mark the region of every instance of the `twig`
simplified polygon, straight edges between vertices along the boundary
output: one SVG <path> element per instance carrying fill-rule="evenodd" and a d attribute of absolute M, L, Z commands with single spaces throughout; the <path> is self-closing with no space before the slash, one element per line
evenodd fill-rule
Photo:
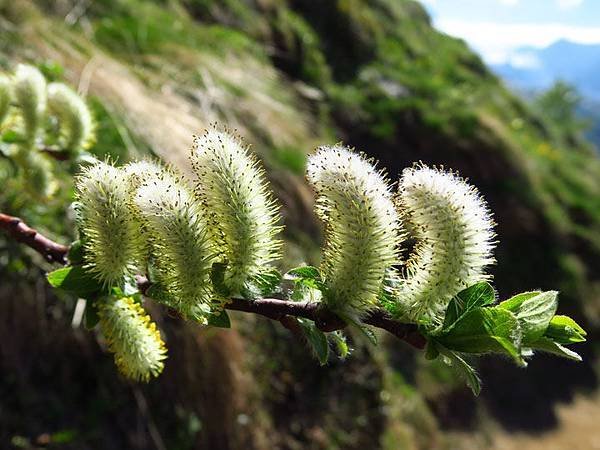
<path fill-rule="evenodd" d="M 257 314 L 278 322 L 297 335 L 300 331 L 296 318 L 305 318 L 313 321 L 321 331 L 328 332 L 344 329 L 347 325 L 341 318 L 318 302 L 301 302 L 267 298 L 252 300 L 232 298 L 224 305 L 225 309 Z M 23 223 L 19 218 L 0 213 L 0 229 L 4 229 L 14 239 L 27 245 L 41 254 L 50 262 L 56 262 L 62 264 L 67 264 L 68 247 L 57 243 L 41 235 L 35 230 Z M 361 322 L 385 330 L 400 339 L 419 349 L 424 348 L 426 342 L 424 337 L 420 334 L 417 326 L 396 321 L 384 309 L 374 309 L 365 315 Z M 152 284 L 146 277 L 138 276 L 136 280 L 141 293 L 146 293 Z"/>
<path fill-rule="evenodd" d="M 67 264 L 67 259 L 68 247 L 64 245 L 55 242 L 39 233 L 34 229 L 25 224 L 20 218 L 0 213 L 0 229 L 2 229 L 15 240 L 24 244 L 35 250 L 45 258 L 49 262 L 54 262 L 62 264 Z"/>

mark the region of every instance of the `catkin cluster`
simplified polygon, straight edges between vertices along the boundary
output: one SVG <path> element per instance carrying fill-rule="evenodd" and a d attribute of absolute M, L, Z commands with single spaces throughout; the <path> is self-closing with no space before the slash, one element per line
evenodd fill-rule
<path fill-rule="evenodd" d="M 43 199 L 52 196 L 58 187 L 53 172 L 53 167 L 48 156 L 39 150 L 60 152 L 66 157 L 71 158 L 90 146 L 94 140 L 94 122 L 85 101 L 67 86 L 56 82 L 48 84 L 40 71 L 32 65 L 20 64 L 11 76 L 0 74 L 0 131 L 5 135 L 10 135 L 12 144 L 10 156 L 20 169 L 26 190 L 34 197 Z"/>
<path fill-rule="evenodd" d="M 322 266 L 327 291 L 323 298 L 330 308 L 342 315 L 352 312 L 359 315 L 364 314 L 375 306 L 385 306 L 398 318 L 428 325 L 434 327 L 442 323 L 447 305 L 454 295 L 467 286 L 488 278 L 484 269 L 493 262 L 494 235 L 491 214 L 476 189 L 454 174 L 420 164 L 406 170 L 402 173 L 395 198 L 387 181 L 371 162 L 349 149 L 338 145 L 331 147 L 321 147 L 308 159 L 307 180 L 314 186 L 317 196 L 317 212 L 325 224 L 326 240 Z M 407 262 L 403 264 L 399 257 L 399 249 L 404 239 L 410 236 L 416 243 Z M 395 282 L 393 288 L 384 284 L 384 277 L 391 275 Z M 380 301 L 385 291 L 387 302 Z"/>
<path fill-rule="evenodd" d="M 188 181 L 175 170 L 150 161 L 141 161 L 118 167 L 106 162 L 98 162 L 83 170 L 76 180 L 76 205 L 78 225 L 84 245 L 84 260 L 91 273 L 108 287 L 123 287 L 137 273 L 148 274 L 151 278 L 156 299 L 179 311 L 184 317 L 205 323 L 210 315 L 222 307 L 222 299 L 211 282 L 212 265 L 217 262 L 226 266 L 222 289 L 227 288 L 232 295 L 239 295 L 246 284 L 270 269 L 279 256 L 280 242 L 276 237 L 279 230 L 277 208 L 258 162 L 247 150 L 239 139 L 225 132 L 212 129 L 196 141 L 191 156 L 196 178 Z M 105 301 L 99 308 L 110 308 L 112 320 L 100 321 L 101 328 L 108 337 L 122 373 L 142 380 L 149 371 L 146 361 L 161 361 L 160 345 L 146 345 L 141 349 L 132 337 L 137 334 L 124 330 L 136 326 L 141 327 L 138 335 L 148 335 L 145 341 L 161 338 L 158 334 L 145 332 L 146 320 L 132 320 L 131 307 L 112 307 L 111 301 Z M 145 351 L 156 353 L 144 359 L 138 356 Z M 121 336 L 127 343 L 117 342 Z"/>
<path fill-rule="evenodd" d="M 222 307 L 223 292 L 237 297 L 280 257 L 279 214 L 260 164 L 238 137 L 213 127 L 195 140 L 190 157 L 195 178 L 188 180 L 174 170 L 148 160 L 117 167 L 101 161 L 82 171 L 76 182 L 78 221 L 84 243 L 86 263 L 93 274 L 107 286 L 121 286 L 136 273 L 150 274 L 157 299 L 178 310 L 184 317 L 206 322 L 209 315 Z M 442 323 L 448 302 L 462 289 L 488 277 L 484 269 L 493 262 L 494 232 L 490 212 L 478 192 L 455 174 L 420 164 L 403 171 L 395 193 L 385 174 L 377 169 L 374 162 L 344 146 L 321 146 L 308 160 L 307 179 L 316 191 L 316 212 L 325 225 L 325 245 L 320 274 L 321 302 L 346 321 L 359 321 L 375 307 L 386 307 L 396 318 L 435 328 Z M 101 303 L 101 326 L 124 374 L 143 380 L 161 370 L 164 353 L 162 342 L 138 305 L 123 299 Z M 405 262 L 401 259 L 401 249 L 408 236 L 416 243 Z M 225 268 L 216 287 L 212 278 L 214 263 Z"/>

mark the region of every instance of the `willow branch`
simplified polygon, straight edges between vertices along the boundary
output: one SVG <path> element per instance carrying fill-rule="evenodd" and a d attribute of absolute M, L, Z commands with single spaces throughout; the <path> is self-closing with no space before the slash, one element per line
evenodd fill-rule
<path fill-rule="evenodd" d="M 42 235 L 36 230 L 24 223 L 20 218 L 0 213 L 0 228 L 13 239 L 26 245 L 33 249 L 43 256 L 49 262 L 54 262 L 62 264 L 67 264 L 67 259 L 68 247 L 64 245 L 57 243 Z"/>
<path fill-rule="evenodd" d="M 304 318 L 313 321 L 321 331 L 328 332 L 344 329 L 348 324 L 318 302 L 299 302 L 268 298 L 253 300 L 231 298 L 225 305 L 225 309 L 261 315 L 272 320 L 280 322 L 297 335 L 298 325 L 296 318 Z M 10 237 L 32 248 L 42 255 L 47 261 L 63 264 L 67 264 L 68 247 L 55 242 L 41 234 L 27 225 L 19 218 L 0 213 L 0 229 L 4 230 Z M 371 310 L 361 322 L 384 330 L 415 347 L 420 349 L 424 348 L 425 338 L 420 334 L 416 325 L 403 323 L 394 320 L 384 309 Z M 143 294 L 150 288 L 151 283 L 146 277 L 138 276 L 137 281 L 138 287 Z"/>

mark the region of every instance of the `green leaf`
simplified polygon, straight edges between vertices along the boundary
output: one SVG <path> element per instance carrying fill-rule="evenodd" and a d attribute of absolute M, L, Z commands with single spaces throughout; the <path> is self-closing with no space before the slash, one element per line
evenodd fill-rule
<path fill-rule="evenodd" d="M 94 300 L 87 300 L 86 307 L 84 314 L 84 325 L 86 329 L 91 330 L 96 326 L 99 321 L 99 317 L 97 309 Z"/>
<path fill-rule="evenodd" d="M 538 350 L 550 353 L 580 362 L 582 359 L 580 355 L 547 337 L 543 337 L 531 345 L 534 350 Z"/>
<path fill-rule="evenodd" d="M 327 337 L 329 341 L 333 346 L 338 354 L 340 359 L 346 359 L 349 355 L 351 351 L 348 345 L 346 338 L 341 331 L 333 331 L 335 332 L 328 333 Z"/>
<path fill-rule="evenodd" d="M 8 143 L 21 143 L 26 141 L 25 137 L 19 133 L 13 130 L 8 130 L 2 134 L 1 138 L 3 142 Z"/>
<path fill-rule="evenodd" d="M 289 270 L 284 276 L 285 279 L 294 281 L 300 279 L 316 279 L 321 280 L 321 275 L 319 269 L 313 266 L 302 266 Z"/>
<path fill-rule="evenodd" d="M 570 317 L 562 315 L 556 315 L 551 320 L 543 336 L 550 337 L 553 341 L 563 345 L 582 342 L 586 341 L 585 337 L 588 333 Z"/>
<path fill-rule="evenodd" d="M 313 352 L 319 361 L 321 365 L 325 365 L 327 363 L 329 356 L 329 344 L 326 336 L 322 331 L 318 329 L 312 321 L 300 318 L 298 320 L 305 337 Z"/>
<path fill-rule="evenodd" d="M 225 310 L 220 311 L 216 312 L 209 315 L 207 324 L 210 326 L 222 328 L 231 328 L 231 324 L 229 316 Z"/>
<path fill-rule="evenodd" d="M 425 350 L 425 358 L 428 360 L 434 360 L 438 357 L 440 353 L 434 340 L 430 338 L 427 342 Z"/>
<path fill-rule="evenodd" d="M 474 396 L 478 396 L 481 391 L 481 381 L 475 369 L 458 353 L 450 350 L 439 344 L 434 344 L 436 348 L 445 358 L 447 363 L 457 370 L 465 380 L 466 384 L 472 391 Z"/>
<path fill-rule="evenodd" d="M 254 276 L 252 279 L 253 284 L 258 288 L 262 296 L 267 296 L 272 294 L 277 291 L 282 280 L 282 276 L 280 272 L 275 268 L 271 268 Z"/>
<path fill-rule="evenodd" d="M 479 354 L 491 352 L 503 353 L 510 356 L 520 365 L 524 365 L 520 352 L 521 331 L 517 318 L 510 311 L 497 307 L 477 307 L 464 315 L 449 331 L 437 336 L 436 340 L 448 349 L 466 353 L 472 353 Z"/>
<path fill-rule="evenodd" d="M 69 247 L 67 258 L 71 265 L 79 264 L 83 264 L 83 259 L 84 249 L 83 244 L 81 240 L 75 240 Z"/>
<path fill-rule="evenodd" d="M 491 305 L 495 302 L 495 293 L 494 289 L 489 283 L 484 281 L 471 286 L 458 293 L 449 303 L 446 313 L 443 327 L 443 331 L 447 331 L 451 328 L 465 315 L 475 308 Z"/>
<path fill-rule="evenodd" d="M 227 267 L 226 263 L 217 262 L 212 264 L 210 277 L 214 288 L 216 293 L 220 295 L 225 297 L 229 297 L 231 293 L 229 289 L 225 284 L 225 275 Z"/>
<path fill-rule="evenodd" d="M 522 344 L 527 345 L 536 341 L 543 336 L 550 322 L 556 311 L 558 303 L 556 290 L 547 292 L 527 293 L 521 294 L 501 303 L 499 307 L 510 311 L 516 315 L 522 330 Z"/>
<path fill-rule="evenodd" d="M 516 312 L 523 302 L 542 293 L 541 291 L 532 291 L 530 292 L 526 292 L 518 294 L 512 297 L 511 298 L 500 303 L 499 306 L 503 308 L 511 311 Z"/>
<path fill-rule="evenodd" d="M 48 281 L 52 287 L 61 289 L 82 298 L 89 298 L 103 292 L 103 285 L 80 265 L 75 265 L 62 268 L 49 273 L 47 276 Z"/>

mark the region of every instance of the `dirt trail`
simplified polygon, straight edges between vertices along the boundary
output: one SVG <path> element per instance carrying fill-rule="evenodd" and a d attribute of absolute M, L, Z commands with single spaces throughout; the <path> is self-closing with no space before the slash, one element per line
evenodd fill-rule
<path fill-rule="evenodd" d="M 495 444 L 491 450 L 589 450 L 600 449 L 600 397 L 596 396 L 588 397 L 578 396 L 572 404 L 558 406 L 557 410 L 560 426 L 554 430 L 537 435 L 518 433 L 503 433 L 495 439 Z"/>

